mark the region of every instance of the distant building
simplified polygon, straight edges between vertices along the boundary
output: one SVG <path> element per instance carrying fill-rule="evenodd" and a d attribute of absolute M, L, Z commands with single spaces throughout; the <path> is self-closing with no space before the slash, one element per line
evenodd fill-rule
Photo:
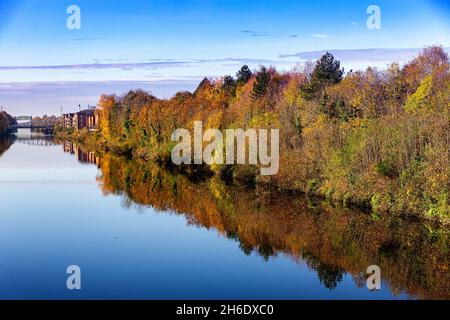
<path fill-rule="evenodd" d="M 75 113 L 63 114 L 63 120 L 64 128 L 73 128 L 76 130 L 80 130 L 86 128 L 89 130 L 95 130 L 98 128 L 99 118 L 98 112 L 94 109 L 86 109 L 88 110 L 83 110 L 79 112 Z"/>
<path fill-rule="evenodd" d="M 99 114 L 98 110 L 93 110 L 94 112 L 88 115 L 87 118 L 87 128 L 90 130 L 94 130 L 98 129 L 99 121 Z"/>
<path fill-rule="evenodd" d="M 74 127 L 74 119 L 75 113 L 68 113 L 63 115 L 63 124 L 64 128 L 70 128 Z"/>

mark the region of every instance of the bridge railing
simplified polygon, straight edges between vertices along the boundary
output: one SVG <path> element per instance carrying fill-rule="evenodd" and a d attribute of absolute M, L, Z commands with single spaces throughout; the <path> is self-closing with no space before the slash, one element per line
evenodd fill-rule
<path fill-rule="evenodd" d="M 31 121 L 33 117 L 31 116 L 16 116 L 18 117 L 14 117 L 16 121 Z"/>

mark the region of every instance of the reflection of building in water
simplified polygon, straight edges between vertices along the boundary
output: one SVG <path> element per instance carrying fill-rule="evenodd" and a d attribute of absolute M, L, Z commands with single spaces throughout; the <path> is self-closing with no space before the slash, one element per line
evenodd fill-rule
<path fill-rule="evenodd" d="M 63 145 L 64 152 L 67 153 L 73 154 L 75 153 L 74 148 L 74 144 L 70 141 L 65 141 Z"/>
<path fill-rule="evenodd" d="M 88 163 L 97 164 L 95 165 L 99 166 L 99 159 L 95 154 L 93 151 L 85 152 L 79 148 L 77 147 L 75 147 L 75 153 L 79 162 L 84 163 Z"/>
<path fill-rule="evenodd" d="M 75 154 L 75 157 L 76 155 L 78 161 L 82 163 L 89 163 L 96 164 L 98 167 L 100 164 L 100 158 L 96 156 L 94 152 L 90 151 L 89 152 L 85 152 L 77 146 L 72 142 L 71 141 L 68 141 L 64 142 L 63 147 L 65 153 Z"/>

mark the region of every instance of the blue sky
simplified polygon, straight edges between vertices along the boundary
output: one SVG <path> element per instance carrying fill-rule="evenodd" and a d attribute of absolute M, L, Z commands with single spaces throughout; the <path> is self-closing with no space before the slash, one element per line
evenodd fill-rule
<path fill-rule="evenodd" d="M 196 1 L 144 0 L 27 0 L 0 0 L 0 84 L 84 81 L 110 82 L 115 81 L 144 81 L 155 82 L 180 80 L 195 82 L 204 75 L 214 77 L 234 72 L 244 63 L 256 68 L 260 64 L 273 65 L 283 70 L 287 70 L 324 50 L 346 50 L 342 63 L 348 68 L 364 68 L 370 64 L 382 67 L 391 60 L 407 61 L 417 52 L 405 50 L 391 55 L 391 51 L 371 53 L 357 49 L 382 48 L 421 48 L 435 43 L 450 48 L 450 2 L 438 0 L 374 0 L 370 1 L 346 0 L 339 1 L 323 0 L 284 1 L 276 0 L 200 0 Z M 366 8 L 374 3 L 381 8 L 381 30 L 368 30 Z M 81 8 L 81 30 L 66 29 L 67 7 L 74 4 Z M 165 93 L 170 95 L 176 89 L 175 85 Z"/>

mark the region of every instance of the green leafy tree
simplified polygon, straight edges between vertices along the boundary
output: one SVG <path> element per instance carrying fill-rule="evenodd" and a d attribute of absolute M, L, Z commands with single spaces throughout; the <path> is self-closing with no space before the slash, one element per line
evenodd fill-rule
<path fill-rule="evenodd" d="M 237 79 L 237 84 L 241 85 L 245 84 L 250 80 L 252 76 L 252 72 L 251 71 L 247 65 L 245 65 L 241 67 L 241 68 L 237 73 L 236 75 Z"/>
<path fill-rule="evenodd" d="M 237 84 L 235 80 L 232 76 L 228 75 L 224 77 L 222 85 L 222 89 L 224 90 L 226 94 L 230 96 L 234 96 L 236 92 L 236 88 Z"/>
<path fill-rule="evenodd" d="M 430 75 L 425 78 L 420 85 L 415 93 L 409 96 L 406 103 L 405 108 L 406 112 L 423 112 L 430 111 L 429 100 L 431 93 L 432 95 L 433 81 L 433 77 Z"/>
<path fill-rule="evenodd" d="M 301 87 L 302 96 L 307 100 L 311 100 L 317 97 L 321 97 L 325 94 L 326 96 L 326 88 L 331 85 L 337 84 L 341 81 L 344 74 L 344 69 L 340 67 L 340 62 L 334 58 L 334 56 L 328 52 L 318 60 L 309 80 L 306 84 Z"/>
<path fill-rule="evenodd" d="M 267 91 L 271 78 L 269 71 L 264 67 L 263 66 L 256 76 L 256 80 L 254 84 L 253 85 L 252 95 L 254 99 L 264 96 Z"/>

